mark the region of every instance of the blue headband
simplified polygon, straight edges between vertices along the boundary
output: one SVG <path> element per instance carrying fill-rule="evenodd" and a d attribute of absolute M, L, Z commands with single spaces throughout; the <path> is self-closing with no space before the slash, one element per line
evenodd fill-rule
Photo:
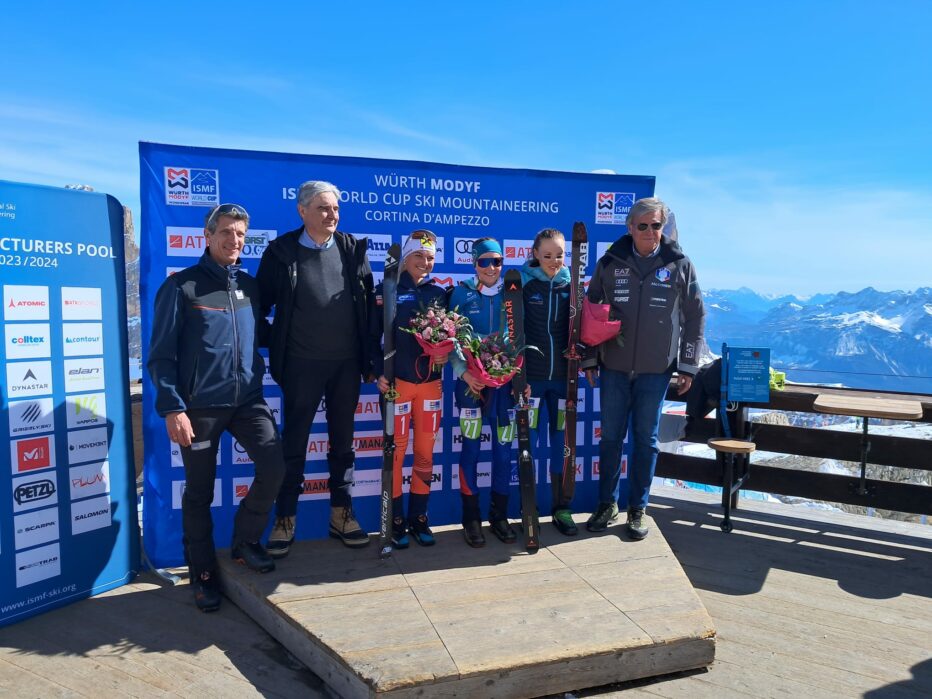
<path fill-rule="evenodd" d="M 503 256 L 501 245 L 495 240 L 489 239 L 474 243 L 472 254 L 474 264 L 483 254 L 491 252 Z"/>

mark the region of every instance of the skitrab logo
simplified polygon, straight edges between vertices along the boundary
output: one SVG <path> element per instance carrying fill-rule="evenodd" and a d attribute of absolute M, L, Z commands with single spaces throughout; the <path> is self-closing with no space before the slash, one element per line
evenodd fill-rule
<path fill-rule="evenodd" d="M 164 167 L 164 176 L 165 200 L 167 205 L 175 205 L 213 207 L 220 204 L 219 183 L 219 171 L 215 169 L 207 169 L 180 167 Z"/>
<path fill-rule="evenodd" d="M 599 224 L 624 225 L 626 217 L 635 201 L 635 193 L 615 192 L 596 192 L 596 199 L 595 222 Z"/>

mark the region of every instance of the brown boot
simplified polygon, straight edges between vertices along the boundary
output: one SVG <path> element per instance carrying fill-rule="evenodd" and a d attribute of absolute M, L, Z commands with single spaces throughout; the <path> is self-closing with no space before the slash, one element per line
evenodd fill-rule
<path fill-rule="evenodd" d="M 369 544 L 369 536 L 360 526 L 354 515 L 351 507 L 341 507 L 331 507 L 331 512 L 329 530 L 329 536 L 339 539 L 348 547 L 353 548 L 363 547 Z"/>

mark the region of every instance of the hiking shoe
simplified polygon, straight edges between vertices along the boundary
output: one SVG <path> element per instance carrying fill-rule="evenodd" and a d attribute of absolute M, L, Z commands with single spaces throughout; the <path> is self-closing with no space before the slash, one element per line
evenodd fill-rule
<path fill-rule="evenodd" d="M 492 533 L 504 543 L 509 545 L 517 541 L 517 534 L 511 525 L 508 519 L 504 518 L 493 519 L 490 517 L 489 525 Z"/>
<path fill-rule="evenodd" d="M 463 532 L 466 543 L 473 548 L 483 548 L 486 542 L 482 530 L 481 520 L 471 520 L 463 523 Z"/>
<path fill-rule="evenodd" d="M 219 609 L 221 602 L 221 597 L 219 583 L 216 572 L 206 571 L 198 576 L 192 583 L 195 602 L 198 609 L 204 612 L 213 612 Z"/>
<path fill-rule="evenodd" d="M 434 537 L 428 525 L 428 521 L 426 515 L 418 515 L 414 520 L 409 523 L 410 532 L 415 541 L 422 546 L 433 546 L 436 542 Z"/>
<path fill-rule="evenodd" d="M 409 547 L 410 543 L 407 533 L 407 526 L 404 519 L 401 517 L 397 517 L 393 519 L 391 540 L 394 548 L 399 549 L 405 549 Z"/>
<path fill-rule="evenodd" d="M 247 567 L 254 571 L 261 573 L 267 573 L 275 570 L 275 564 L 264 547 L 259 542 L 240 542 L 233 547 L 231 551 L 231 558 L 238 563 Z"/>
<path fill-rule="evenodd" d="M 558 530 L 562 534 L 566 536 L 576 536 L 578 532 L 578 528 L 573 519 L 571 510 L 567 509 L 558 509 L 552 512 L 552 523 Z"/>
<path fill-rule="evenodd" d="M 269 537 L 266 549 L 269 556 L 276 558 L 280 558 L 286 556 L 290 550 L 290 546 L 294 543 L 295 535 L 296 516 L 285 516 L 283 517 L 276 517 L 274 525 Z"/>
<path fill-rule="evenodd" d="M 626 526 L 629 536 L 635 540 L 642 540 L 648 535 L 648 527 L 644 519 L 645 513 L 644 509 L 629 509 L 627 515 L 627 522 Z"/>
<path fill-rule="evenodd" d="M 329 535 L 342 541 L 347 547 L 354 548 L 365 547 L 369 542 L 369 536 L 360 526 L 354 515 L 351 507 L 331 507 L 331 512 L 329 530 Z"/>
<path fill-rule="evenodd" d="M 587 530 L 591 532 L 600 532 L 605 530 L 608 525 L 616 519 L 619 513 L 617 503 L 613 502 L 611 503 L 599 503 L 597 510 L 589 518 L 586 525 Z"/>

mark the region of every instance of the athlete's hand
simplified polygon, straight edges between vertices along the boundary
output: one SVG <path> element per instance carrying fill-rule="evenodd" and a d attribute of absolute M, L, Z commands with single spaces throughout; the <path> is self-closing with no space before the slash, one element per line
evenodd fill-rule
<path fill-rule="evenodd" d="M 389 383 L 387 379 L 384 375 L 380 375 L 377 381 L 377 385 L 379 390 L 382 394 L 386 393 L 389 389 Z"/>
<path fill-rule="evenodd" d="M 461 377 L 467 384 L 474 393 L 480 393 L 486 387 L 481 381 L 471 374 L 471 372 L 467 370 Z"/>
<path fill-rule="evenodd" d="M 530 385 L 526 385 L 524 391 L 524 395 L 525 401 L 529 401 L 531 397 L 531 389 Z"/>
<path fill-rule="evenodd" d="M 165 417 L 166 427 L 170 440 L 178 444 L 183 447 L 190 447 L 191 443 L 195 436 L 189 419 L 184 411 L 170 413 Z"/>
<path fill-rule="evenodd" d="M 449 359 L 449 353 L 443 355 L 435 356 L 431 357 L 433 365 L 438 366 L 442 366 L 446 364 Z"/>
<path fill-rule="evenodd" d="M 595 388 L 599 374 L 598 368 L 590 368 L 585 370 L 585 375 L 590 387 Z"/>
<path fill-rule="evenodd" d="M 680 374 L 676 377 L 677 395 L 682 395 L 689 391 L 692 384 L 693 377 L 687 374 Z"/>

